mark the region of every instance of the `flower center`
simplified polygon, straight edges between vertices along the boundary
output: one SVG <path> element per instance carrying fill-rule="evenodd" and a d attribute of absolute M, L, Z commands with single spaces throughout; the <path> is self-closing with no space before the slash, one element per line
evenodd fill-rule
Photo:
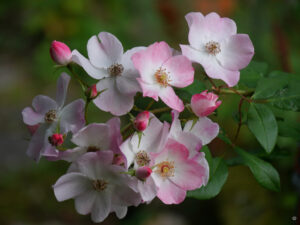
<path fill-rule="evenodd" d="M 174 165 L 174 161 L 164 161 L 162 162 L 157 165 L 157 169 L 154 171 L 162 177 L 165 178 L 169 177 L 173 177 L 174 175 L 175 166 Z"/>
<path fill-rule="evenodd" d="M 215 55 L 221 52 L 220 45 L 218 42 L 212 41 L 208 41 L 210 42 L 206 43 L 205 48 L 208 53 L 212 55 Z"/>
<path fill-rule="evenodd" d="M 146 151 L 142 150 L 137 153 L 136 154 L 135 158 L 136 162 L 138 165 L 139 166 L 145 166 L 149 164 L 151 160 Z"/>
<path fill-rule="evenodd" d="M 168 72 L 167 73 L 166 69 L 160 68 L 155 72 L 155 78 L 156 82 L 162 86 L 162 87 L 166 87 L 169 86 L 169 82 L 171 81 L 169 77 Z"/>
<path fill-rule="evenodd" d="M 100 148 L 95 146 L 89 146 L 87 150 L 87 152 L 95 152 L 100 150 Z"/>
<path fill-rule="evenodd" d="M 53 109 L 52 109 L 48 111 L 45 115 L 44 119 L 45 121 L 50 123 L 56 120 L 57 116 L 57 111 Z"/>
<path fill-rule="evenodd" d="M 109 74 L 111 75 L 109 76 L 116 76 L 121 75 L 124 70 L 124 68 L 122 64 L 119 64 L 117 63 L 112 65 L 107 69 Z"/>
<path fill-rule="evenodd" d="M 109 184 L 104 180 L 94 180 L 92 184 L 93 184 L 93 188 L 97 191 L 102 191 L 106 189 L 107 188 L 107 184 Z"/>

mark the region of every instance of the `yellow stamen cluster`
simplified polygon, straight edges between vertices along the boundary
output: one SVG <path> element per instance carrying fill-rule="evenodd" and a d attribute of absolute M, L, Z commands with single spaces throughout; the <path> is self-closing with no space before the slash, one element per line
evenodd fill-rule
<path fill-rule="evenodd" d="M 45 115 L 44 120 L 49 123 L 54 122 L 56 120 L 57 116 L 57 111 L 53 109 L 49 110 Z"/>
<path fill-rule="evenodd" d="M 150 162 L 150 157 L 148 155 L 146 151 L 143 150 L 139 151 L 137 154 L 136 152 L 135 160 L 139 167 L 140 166 L 145 166 L 149 164 Z"/>
<path fill-rule="evenodd" d="M 94 180 L 93 183 L 93 188 L 97 191 L 102 191 L 106 189 L 107 188 L 107 184 L 109 184 L 104 180 Z"/>
<path fill-rule="evenodd" d="M 155 72 L 154 78 L 155 77 L 156 82 L 162 86 L 162 87 L 166 87 L 169 86 L 169 82 L 171 81 L 169 77 L 168 72 L 167 73 L 166 69 L 160 68 Z"/>
<path fill-rule="evenodd" d="M 208 53 L 212 55 L 215 55 L 221 52 L 220 45 L 218 42 L 212 41 L 208 41 L 210 42 L 206 43 L 205 48 Z"/>
<path fill-rule="evenodd" d="M 175 169 L 174 162 L 172 161 L 165 161 L 161 162 L 162 163 L 157 164 L 155 172 L 160 175 L 160 176 L 164 178 L 173 177 L 174 175 Z"/>

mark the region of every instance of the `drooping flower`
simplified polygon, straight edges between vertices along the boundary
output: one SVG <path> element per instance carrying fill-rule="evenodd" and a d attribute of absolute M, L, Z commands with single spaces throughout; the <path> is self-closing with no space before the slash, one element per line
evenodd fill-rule
<path fill-rule="evenodd" d="M 56 133 L 57 128 L 59 128 L 61 134 L 66 134 L 69 132 L 75 133 L 84 126 L 85 122 L 84 117 L 84 101 L 81 99 L 75 100 L 63 108 L 70 78 L 66 73 L 62 73 L 57 82 L 56 101 L 47 96 L 39 95 L 34 98 L 32 103 L 32 107 L 26 107 L 22 112 L 23 120 L 26 125 L 33 126 L 38 126 L 38 128 L 34 133 L 28 147 L 27 152 L 28 156 L 39 162 L 41 155 L 54 157 L 58 156 L 58 152 L 53 145 L 49 144 L 49 137 Z"/>
<path fill-rule="evenodd" d="M 134 125 L 137 130 L 140 131 L 144 131 L 147 127 L 149 123 L 150 115 L 149 111 L 144 111 L 140 113 L 136 116 L 136 117 L 134 121 Z"/>
<path fill-rule="evenodd" d="M 128 138 L 120 147 L 121 151 L 125 156 L 127 160 L 127 169 L 133 164 L 133 168 L 136 170 L 141 167 L 148 166 L 151 164 L 151 158 L 150 153 L 158 153 L 162 149 L 166 142 L 169 129 L 169 124 L 165 122 L 166 123 L 162 123 L 152 114 L 150 114 L 151 120 L 148 127 L 144 131 L 140 140 L 139 136 L 137 132 L 133 134 L 133 136 Z M 142 197 L 143 201 L 148 202 L 152 200 L 156 195 L 157 189 L 155 184 L 151 176 L 144 181 L 138 181 L 137 187 Z"/>
<path fill-rule="evenodd" d="M 61 152 L 59 158 L 68 161 L 75 161 L 78 157 L 87 152 L 94 152 L 106 150 L 110 150 L 114 152 L 115 158 L 120 156 L 121 158 L 122 154 L 119 148 L 122 142 L 122 137 L 120 131 L 120 119 L 116 117 L 111 119 L 106 123 L 93 123 L 88 125 L 80 130 L 75 134 L 73 136 L 71 141 L 78 146 L 73 149 L 71 149 Z M 118 162 L 122 159 L 120 158 L 114 159 L 115 163 L 120 165 L 126 162 Z"/>
<path fill-rule="evenodd" d="M 153 172 L 151 175 L 155 183 L 158 188 L 157 197 L 166 204 L 179 204 L 185 199 L 187 190 L 193 190 L 201 187 L 201 186 L 206 184 L 206 177 L 207 173 L 206 168 L 201 165 L 198 161 L 193 158 L 190 158 L 189 151 L 185 146 L 174 140 L 169 139 L 163 151 L 157 154 L 152 154 L 153 156 L 152 166 L 154 167 Z"/>
<path fill-rule="evenodd" d="M 131 179 L 127 174 L 124 174 L 126 171 L 124 167 L 112 164 L 114 155 L 113 151 L 99 151 L 95 152 L 90 152 L 83 155 L 75 162 L 72 164 L 77 164 L 72 168 L 76 168 L 75 171 L 66 174 L 59 178 L 53 187 L 55 195 L 58 201 L 63 201 L 74 198 L 75 202 L 75 207 L 78 213 L 85 215 L 91 213 L 91 219 L 95 222 L 101 222 L 108 216 L 110 212 L 115 212 L 118 218 L 122 218 L 126 215 L 128 206 L 136 206 L 141 203 L 141 197 L 135 190 L 135 180 Z"/>
<path fill-rule="evenodd" d="M 135 68 L 139 71 L 140 77 L 137 79 L 143 90 L 143 96 L 150 97 L 158 101 L 159 96 L 164 103 L 165 103 L 170 107 L 178 111 L 183 111 L 184 107 L 183 103 L 175 93 L 172 86 L 182 88 L 187 86 L 194 82 L 194 70 L 189 59 L 187 57 L 180 55 L 173 56 L 173 51 L 166 42 L 156 42 L 145 49 L 133 54 L 132 58 Z"/>
<path fill-rule="evenodd" d="M 139 85 L 136 80 L 138 73 L 132 64 L 131 57 L 134 53 L 145 48 L 143 47 L 136 47 L 129 50 L 124 53 L 122 44 L 120 42 L 114 35 L 106 32 L 101 32 L 98 36 L 94 36 L 89 39 L 87 46 L 88 55 L 89 59 L 87 59 L 76 50 L 72 51 L 72 60 L 79 65 L 93 78 L 100 80 L 97 84 L 97 91 L 105 91 L 95 99 L 94 102 L 101 110 L 106 111 L 118 116 L 123 115 L 129 112 L 133 106 L 135 93 L 141 90 Z M 101 42 L 97 39 L 99 38 Z"/>
<path fill-rule="evenodd" d="M 70 63 L 72 58 L 72 54 L 70 48 L 65 44 L 61 42 L 57 41 L 53 41 L 51 44 L 50 51 L 50 55 L 52 59 L 56 64 L 61 65 L 66 65 Z"/>
<path fill-rule="evenodd" d="M 218 100 L 218 96 L 213 93 L 207 93 L 207 89 L 199 94 L 196 94 L 192 96 L 191 101 L 191 107 L 194 113 L 199 117 L 204 117 L 210 115 L 213 111 L 214 113 L 215 109 L 219 107 L 221 103 L 221 101 L 216 101 Z"/>
<path fill-rule="evenodd" d="M 181 45 L 182 53 L 194 62 L 201 64 L 209 77 L 222 80 L 230 86 L 233 86 L 237 84 L 239 80 L 240 74 L 239 70 L 247 66 L 251 60 L 254 54 L 254 48 L 252 42 L 247 34 L 237 34 L 237 30 L 235 22 L 228 18 L 222 18 L 216 13 L 211 13 L 205 16 L 204 16 L 199 12 L 194 12 L 186 14 L 186 19 L 189 26 L 189 33 L 188 37 L 190 45 Z"/>

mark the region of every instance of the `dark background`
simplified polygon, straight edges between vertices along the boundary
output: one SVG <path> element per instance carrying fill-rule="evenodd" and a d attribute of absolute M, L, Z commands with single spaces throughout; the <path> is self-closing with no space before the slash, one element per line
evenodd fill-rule
<path fill-rule="evenodd" d="M 61 162 L 48 162 L 44 160 L 37 164 L 28 158 L 25 153 L 28 143 L 29 133 L 22 122 L 21 111 L 24 107 L 31 105 L 32 98 L 40 93 L 55 97 L 55 81 L 62 71 L 54 67 L 49 55 L 49 47 L 52 40 L 62 41 L 86 55 L 86 43 L 91 36 L 103 31 L 111 32 L 119 38 L 126 50 L 136 46 L 147 46 L 156 41 L 166 40 L 173 48 L 179 49 L 179 44 L 187 44 L 188 28 L 184 17 L 187 12 L 199 11 L 205 14 L 214 11 L 221 15 L 234 19 L 238 27 L 238 33 L 248 33 L 255 46 L 254 60 L 267 62 L 270 70 L 280 70 L 300 74 L 300 44 L 299 40 L 300 18 L 300 4 L 298 0 L 153 0 L 3 0 L 0 4 L 0 143 L 0 225 L 34 225 L 93 224 L 88 216 L 77 215 L 72 201 L 58 203 L 55 198 L 51 186 L 66 170 L 68 164 Z M 292 182 L 297 152 L 297 142 L 289 138 L 278 137 L 278 148 L 284 153 L 270 161 L 280 172 L 282 189 L 280 193 L 271 192 L 264 189 L 256 182 L 248 168 L 240 166 L 230 168 L 228 179 L 220 195 L 213 199 L 203 201 L 192 199 L 186 199 L 183 204 L 171 206 L 164 205 L 157 199 L 149 205 L 142 205 L 137 208 L 131 207 L 125 219 L 119 220 L 112 214 L 103 224 L 118 225 L 199 225 L 277 225 L 294 224 L 292 217 L 297 215 L 298 194 Z M 232 138 L 238 126 L 233 118 L 237 111 L 239 97 L 222 97 L 224 104 L 220 106 L 218 121 Z M 247 149 L 261 148 L 252 135 L 243 125 L 238 144 Z M 227 157 L 231 155 L 232 151 L 217 138 L 210 146 L 214 155 Z M 93 106 L 89 115 L 99 122 L 105 122 L 110 114 L 102 113 Z M 80 90 L 77 84 L 72 82 L 68 100 L 73 100 L 81 96 Z M 299 113 L 286 113 L 287 117 L 299 123 Z"/>

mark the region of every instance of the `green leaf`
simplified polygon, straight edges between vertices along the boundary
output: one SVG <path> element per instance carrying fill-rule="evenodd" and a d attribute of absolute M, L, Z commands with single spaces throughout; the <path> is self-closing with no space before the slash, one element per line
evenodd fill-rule
<path fill-rule="evenodd" d="M 296 124 L 289 121 L 277 121 L 279 133 L 278 135 L 284 137 L 289 137 L 293 138 L 297 140 L 300 140 L 300 129 L 299 124 Z"/>
<path fill-rule="evenodd" d="M 263 78 L 259 80 L 258 85 L 252 99 L 265 99 L 271 104 L 276 107 L 280 109 L 294 111 L 300 111 L 300 77 L 296 75 L 284 73 L 284 72 L 275 71 L 270 74 L 268 78 Z"/>
<path fill-rule="evenodd" d="M 248 166 L 258 183 L 264 187 L 270 190 L 279 192 L 280 188 L 280 178 L 278 173 L 274 167 L 269 163 L 237 147 L 235 147 L 236 152 L 244 159 L 244 164 Z"/>
<path fill-rule="evenodd" d="M 240 79 L 239 83 L 243 84 L 250 88 L 255 88 L 257 85 L 258 80 L 264 76 L 267 72 L 268 68 L 268 66 L 266 63 L 260 62 L 252 61 L 247 67 L 240 71 Z"/>
<path fill-rule="evenodd" d="M 250 130 L 254 135 L 258 141 L 266 151 L 267 153 L 271 153 L 276 143 L 278 132 L 277 122 L 273 113 L 266 105 L 258 104 L 251 103 L 250 107 L 248 111 L 247 119 L 247 123 Z"/>
<path fill-rule="evenodd" d="M 211 171 L 210 172 L 210 177 L 209 181 L 207 185 L 195 190 L 187 192 L 187 196 L 199 199 L 209 199 L 214 197 L 218 195 L 220 192 L 227 179 L 228 175 L 228 168 L 226 164 L 222 158 L 212 158 L 212 159 L 209 166 Z"/>
<path fill-rule="evenodd" d="M 206 88 L 205 84 L 200 81 L 195 79 L 193 83 L 185 88 L 177 89 L 176 92 L 179 97 L 184 100 L 189 101 L 191 100 L 192 95 L 199 93 L 200 93 L 205 90 L 206 90 Z"/>

